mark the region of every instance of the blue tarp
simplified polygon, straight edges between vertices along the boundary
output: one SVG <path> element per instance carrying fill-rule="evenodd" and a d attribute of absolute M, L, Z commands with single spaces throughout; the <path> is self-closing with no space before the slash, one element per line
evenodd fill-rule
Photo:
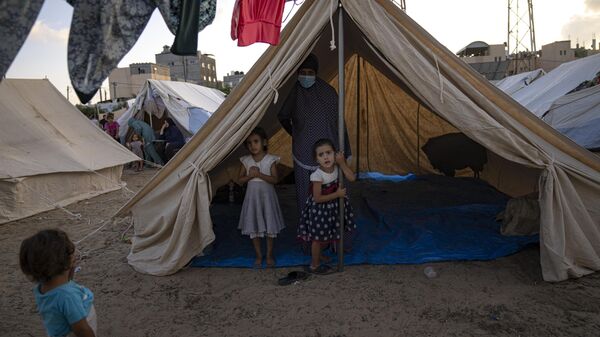
<path fill-rule="evenodd" d="M 350 251 L 345 255 L 345 264 L 410 264 L 454 260 L 489 260 L 515 253 L 527 245 L 538 242 L 538 236 L 504 236 L 500 234 L 500 223 L 495 221 L 495 216 L 504 209 L 509 198 L 483 181 L 470 178 L 452 178 L 440 176 L 386 176 L 378 174 L 370 174 L 368 179 L 350 185 L 351 202 L 355 211 L 358 229 L 349 240 Z M 241 204 L 214 204 L 211 209 L 217 239 L 214 244 L 205 251 L 206 255 L 192 260 L 192 266 L 205 267 L 253 267 L 254 252 L 251 240 L 242 236 L 237 228 Z M 275 255 L 278 266 L 293 266 L 309 264 L 310 256 L 304 254 L 296 237 L 296 210 L 293 184 L 277 187 L 288 226 L 275 241 Z"/>

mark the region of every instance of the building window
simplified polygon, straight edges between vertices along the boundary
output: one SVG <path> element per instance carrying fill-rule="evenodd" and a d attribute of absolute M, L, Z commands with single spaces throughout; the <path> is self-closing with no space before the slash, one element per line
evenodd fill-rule
<path fill-rule="evenodd" d="M 203 76 L 204 81 L 206 81 L 207 77 L 206 79 L 206 76 Z"/>
<path fill-rule="evenodd" d="M 205 68 L 205 63 L 203 63 L 201 64 L 202 68 Z"/>

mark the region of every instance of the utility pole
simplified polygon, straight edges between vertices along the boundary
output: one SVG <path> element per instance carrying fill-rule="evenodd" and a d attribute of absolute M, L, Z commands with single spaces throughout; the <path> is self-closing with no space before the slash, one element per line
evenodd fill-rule
<path fill-rule="evenodd" d="M 67 99 L 70 103 L 69 98 L 69 86 L 67 86 Z"/>
<path fill-rule="evenodd" d="M 511 72 L 507 75 L 512 75 L 523 72 L 534 70 L 537 66 L 537 53 L 535 37 L 534 17 L 533 10 L 533 0 L 508 0 L 508 13 L 507 36 L 507 50 L 508 56 L 512 61 L 509 67 Z M 523 8 L 526 1 L 527 3 L 526 9 Z"/>
<path fill-rule="evenodd" d="M 117 82 L 113 81 L 112 83 L 113 87 L 113 91 L 112 96 L 113 102 L 116 102 L 117 95 L 116 90 Z"/>

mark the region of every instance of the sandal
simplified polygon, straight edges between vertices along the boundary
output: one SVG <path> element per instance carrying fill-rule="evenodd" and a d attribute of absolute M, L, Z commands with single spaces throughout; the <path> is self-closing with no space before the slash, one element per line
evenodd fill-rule
<path fill-rule="evenodd" d="M 306 280 L 309 276 L 309 274 L 305 272 L 301 271 L 292 271 L 285 277 L 279 279 L 278 282 L 279 285 L 284 286 L 296 283 L 297 282 Z"/>

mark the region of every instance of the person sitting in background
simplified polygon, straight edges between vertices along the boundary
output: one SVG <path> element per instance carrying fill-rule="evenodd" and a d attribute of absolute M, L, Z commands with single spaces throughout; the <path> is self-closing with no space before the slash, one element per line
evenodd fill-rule
<path fill-rule="evenodd" d="M 159 138 L 165 141 L 164 156 L 165 161 L 169 161 L 175 154 L 185 143 L 183 135 L 174 122 L 171 118 L 166 118 L 161 128 Z"/>

